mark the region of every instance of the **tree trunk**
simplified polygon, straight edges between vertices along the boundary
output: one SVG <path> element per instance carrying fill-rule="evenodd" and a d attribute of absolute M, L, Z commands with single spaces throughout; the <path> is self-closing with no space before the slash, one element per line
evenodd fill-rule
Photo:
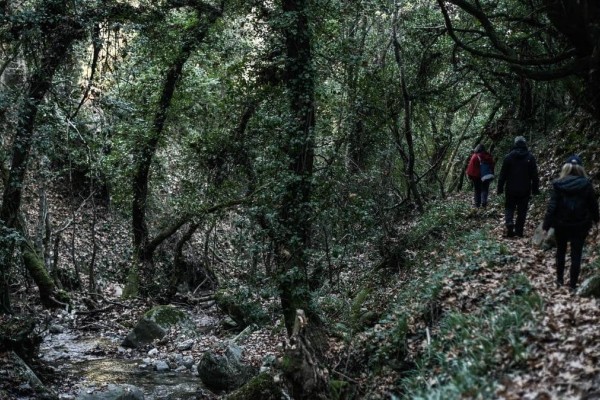
<path fill-rule="evenodd" d="M 311 182 L 314 158 L 314 73 L 312 64 L 311 41 L 308 23 L 308 0 L 282 0 L 282 8 L 290 20 L 284 31 L 286 50 L 285 82 L 292 119 L 287 131 L 287 136 L 283 150 L 288 159 L 288 175 L 281 206 L 278 213 L 278 221 L 281 232 L 274 239 L 276 243 L 276 256 L 280 279 L 279 284 L 281 302 L 287 332 L 291 335 L 297 309 L 309 310 L 310 297 L 308 291 L 307 256 L 306 251 L 310 243 L 311 217 L 310 201 L 312 192 Z"/>
<path fill-rule="evenodd" d="M 311 240 L 311 223 L 313 212 L 310 204 L 312 193 L 312 180 L 314 157 L 314 142 L 315 112 L 314 95 L 315 79 L 313 70 L 308 0 L 280 0 L 288 22 L 283 29 L 286 48 L 285 81 L 291 115 L 291 122 L 287 129 L 283 151 L 288 159 L 288 172 L 282 197 L 282 204 L 278 207 L 277 226 L 278 235 L 274 237 L 280 296 L 285 325 L 290 337 L 296 337 L 294 327 L 298 310 L 304 310 L 306 314 L 303 330 L 308 338 L 319 331 L 319 317 L 311 304 L 308 267 L 308 250 Z M 306 376 L 322 377 L 318 371 L 318 356 L 322 353 L 325 346 L 325 341 L 315 341 L 311 346 L 298 347 L 290 348 L 288 365 L 305 365 L 308 369 L 306 374 L 286 374 L 292 390 L 292 397 L 298 399 L 309 399 L 319 398 L 325 387 L 323 379 L 305 381 Z M 305 363 L 307 357 L 311 362 Z"/>
<path fill-rule="evenodd" d="M 194 234 L 200 226 L 198 223 L 192 223 L 181 239 L 177 242 L 173 264 L 173 273 L 170 279 L 169 286 L 167 290 L 167 298 L 172 298 L 177 292 L 179 284 L 184 280 L 186 272 L 186 265 L 183 252 L 184 245 L 189 242 Z"/>
<path fill-rule="evenodd" d="M 170 106 L 185 63 L 196 48 L 204 39 L 208 31 L 210 24 L 214 23 L 219 15 L 215 11 L 209 14 L 208 24 L 201 22 L 189 32 L 177 56 L 167 71 L 163 85 L 152 127 L 152 131 L 149 140 L 141 145 L 135 158 L 138 162 L 135 169 L 133 180 L 132 222 L 134 258 L 134 265 L 129 275 L 127 287 L 124 293 L 127 296 L 133 296 L 138 294 L 147 295 L 151 292 L 151 284 L 154 273 L 153 253 L 156 248 L 151 245 L 146 214 L 149 190 L 150 168 L 160 140 L 162 136 L 167 116 L 167 112 Z"/>
<path fill-rule="evenodd" d="M 81 35 L 81 27 L 65 18 L 68 1 L 50 3 L 47 10 L 48 20 L 42 27 L 44 38 L 47 46 L 43 51 L 39 67 L 33 74 L 29 80 L 28 87 L 19 114 L 13 146 L 9 172 L 3 195 L 0 217 L 8 229 L 14 229 L 19 227 L 18 219 L 22 198 L 23 185 L 32 145 L 35 121 L 39 106 L 51 86 L 55 72 L 64 60 L 72 44 Z M 30 272 L 40 289 L 40 293 L 53 292 L 55 288 L 45 269 L 39 270 L 30 253 L 25 251 L 24 255 L 28 256 L 30 261 L 25 263 L 27 267 L 33 268 Z M 10 310 L 7 281 L 10 265 L 3 262 L 0 266 L 0 302 L 0 310 Z M 10 259 L 12 255 L 6 254 L 9 250 L 5 248 L 2 255 L 4 259 Z M 21 234 L 26 238 L 26 232 L 22 229 Z"/>
<path fill-rule="evenodd" d="M 400 81 L 404 107 L 404 135 L 408 151 L 407 158 L 405 161 L 405 170 L 408 187 L 408 199 L 412 197 L 419 212 L 423 213 L 423 203 L 415 176 L 415 156 L 412 123 L 412 100 L 409 94 L 406 80 L 406 76 L 403 63 L 400 44 L 397 36 L 398 10 L 396 10 L 394 15 L 393 28 L 393 39 L 395 60 L 400 72 Z"/>

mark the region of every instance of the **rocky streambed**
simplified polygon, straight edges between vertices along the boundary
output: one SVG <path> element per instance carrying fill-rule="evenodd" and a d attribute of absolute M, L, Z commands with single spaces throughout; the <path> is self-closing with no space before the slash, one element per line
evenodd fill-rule
<path fill-rule="evenodd" d="M 249 327 L 241 333 L 221 330 L 223 321 L 216 316 L 207 314 L 193 315 L 170 306 L 161 306 L 145 313 L 128 333 L 124 330 L 104 329 L 93 331 L 78 329 L 69 323 L 51 325 L 44 334 L 38 355 L 42 361 L 55 369 L 55 376 L 62 377 L 49 388 L 60 399 L 108 400 L 145 399 L 213 399 L 237 389 L 246 383 L 276 357 L 272 349 L 278 349 L 271 332 L 262 332 L 255 326 Z M 23 400 L 36 397 L 22 397 Z"/>

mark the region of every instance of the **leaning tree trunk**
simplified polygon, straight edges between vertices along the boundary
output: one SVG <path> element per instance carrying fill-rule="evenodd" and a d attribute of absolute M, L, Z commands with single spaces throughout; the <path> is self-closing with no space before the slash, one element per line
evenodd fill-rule
<path fill-rule="evenodd" d="M 187 32 L 187 37 L 173 62 L 167 71 L 152 127 L 152 131 L 149 140 L 140 147 L 136 158 L 138 162 L 135 169 L 133 180 L 132 222 L 134 258 L 134 267 L 130 272 L 127 287 L 124 294 L 128 296 L 133 296 L 138 294 L 147 295 L 151 293 L 151 284 L 154 273 L 153 253 L 156 247 L 150 239 L 147 220 L 147 205 L 149 190 L 150 168 L 165 126 L 168 110 L 170 106 L 185 63 L 197 47 L 204 39 L 208 32 L 209 26 L 214 23 L 220 14 L 218 10 L 213 10 L 209 13 L 208 22 L 199 22 L 199 26 L 193 27 L 191 32 Z M 200 14 L 198 20 L 202 20 Z"/>
<path fill-rule="evenodd" d="M 42 33 L 47 45 L 43 52 L 39 67 L 33 74 L 29 80 L 28 87 L 19 114 L 12 150 L 12 155 L 8 177 L 4 190 L 0 218 L 8 229 L 15 229 L 26 237 L 25 227 L 20 225 L 18 220 L 22 199 L 23 185 L 32 145 L 35 121 L 39 106 L 51 86 L 56 71 L 64 60 L 73 42 L 81 36 L 81 26 L 65 18 L 68 2 L 64 1 L 60 3 L 54 2 L 48 9 L 48 19 L 43 25 Z M 28 251 L 27 246 L 24 248 L 25 264 L 40 289 L 40 297 L 45 305 L 52 305 L 56 289 L 45 268 L 36 268 L 40 265 L 44 266 L 43 261 L 35 251 Z M 10 267 L 8 263 L 0 263 L 0 310 L 10 310 L 7 281 Z M 10 260 L 12 249 L 3 248 L 3 260 Z"/>

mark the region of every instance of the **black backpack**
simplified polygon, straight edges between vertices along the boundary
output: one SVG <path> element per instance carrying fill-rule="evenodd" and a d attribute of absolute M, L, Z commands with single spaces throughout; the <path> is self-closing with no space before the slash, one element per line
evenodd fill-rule
<path fill-rule="evenodd" d="M 557 211 L 558 222 L 562 225 L 566 226 L 575 225 L 580 225 L 590 220 L 590 217 L 584 193 L 580 192 L 570 192 L 560 191 Z"/>

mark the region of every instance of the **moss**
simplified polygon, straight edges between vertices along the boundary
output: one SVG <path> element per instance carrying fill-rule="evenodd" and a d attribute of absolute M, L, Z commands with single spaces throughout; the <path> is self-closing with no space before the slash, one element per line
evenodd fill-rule
<path fill-rule="evenodd" d="M 253 323 L 261 326 L 269 319 L 265 311 L 262 309 L 260 304 L 254 300 L 248 288 L 240 288 L 233 292 L 222 289 L 215 294 L 215 299 L 219 308 L 229 315 L 238 325 L 241 329 Z"/>
<path fill-rule="evenodd" d="M 155 322 L 159 325 L 163 327 L 167 327 L 178 323 L 186 319 L 186 314 L 182 311 L 168 305 L 160 305 L 162 306 L 157 306 L 146 312 L 143 316 Z"/>
<path fill-rule="evenodd" d="M 349 383 L 345 381 L 335 380 L 329 380 L 329 391 L 330 395 L 329 397 L 333 400 L 337 400 L 346 398 Z"/>
<path fill-rule="evenodd" d="M 300 360 L 289 355 L 290 354 L 286 354 L 281 358 L 279 368 L 285 373 L 293 373 L 294 371 L 298 371 L 302 366 Z"/>
<path fill-rule="evenodd" d="M 282 398 L 282 392 L 275 382 L 272 376 L 267 373 L 263 373 L 254 377 L 246 384 L 234 392 L 225 398 L 228 400 L 278 400 Z"/>
<path fill-rule="evenodd" d="M 122 297 L 125 299 L 132 298 L 136 297 L 139 293 L 139 275 L 136 267 L 132 267 L 127 277 L 127 282 L 123 291 Z"/>

